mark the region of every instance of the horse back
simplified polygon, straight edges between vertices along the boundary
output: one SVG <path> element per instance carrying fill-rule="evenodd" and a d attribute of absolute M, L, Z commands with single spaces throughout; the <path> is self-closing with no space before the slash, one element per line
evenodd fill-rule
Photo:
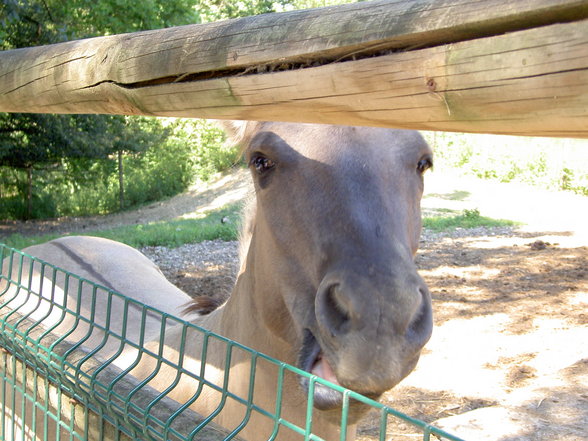
<path fill-rule="evenodd" d="M 2 274 L 7 275 L 10 282 L 3 280 L 0 291 L 4 292 L 1 301 L 5 310 L 10 309 L 39 323 L 57 335 L 65 335 L 69 341 L 75 342 L 83 340 L 85 346 L 94 347 L 102 344 L 101 354 L 107 355 L 119 349 L 121 339 L 108 337 L 113 333 L 137 344 L 144 330 L 158 331 L 161 327 L 161 317 L 143 304 L 172 315 L 180 315 L 183 307 L 190 301 L 190 297 L 169 282 L 154 263 L 138 251 L 124 244 L 103 238 L 83 236 L 70 236 L 27 248 L 23 252 L 51 265 L 46 265 L 27 258 L 13 258 L 11 263 L 5 258 Z M 148 340 L 153 337 L 148 334 L 142 337 Z M 55 266 L 65 271 L 54 270 Z"/>

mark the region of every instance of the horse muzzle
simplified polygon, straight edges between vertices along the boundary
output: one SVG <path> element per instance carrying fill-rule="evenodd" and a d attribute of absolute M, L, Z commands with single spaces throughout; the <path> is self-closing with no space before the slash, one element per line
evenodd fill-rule
<path fill-rule="evenodd" d="M 432 333 L 432 311 L 430 294 L 425 284 L 415 271 L 403 272 L 401 277 L 379 276 L 353 278 L 337 272 L 328 274 L 320 284 L 315 299 L 315 322 L 306 329 L 303 344 L 299 356 L 299 367 L 328 381 L 376 399 L 397 384 L 414 369 L 422 349 Z M 328 410 L 339 408 L 342 403 L 342 394 L 318 383 L 314 383 L 314 404 L 317 409 Z M 302 379 L 302 386 L 308 389 L 309 379 Z"/>

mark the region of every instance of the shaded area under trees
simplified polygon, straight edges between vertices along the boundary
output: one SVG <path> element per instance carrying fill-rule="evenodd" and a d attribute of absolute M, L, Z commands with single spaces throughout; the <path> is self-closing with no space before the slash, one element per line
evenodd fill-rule
<path fill-rule="evenodd" d="M 158 120 L 149 120 L 145 118 L 98 115 L 49 115 L 17 114 L 0 114 L 0 217 L 24 219 L 109 212 L 149 200 L 171 195 L 183 190 L 191 179 L 183 175 L 172 177 L 176 182 L 167 186 L 157 181 L 148 186 L 143 178 L 140 183 L 130 182 L 129 178 L 149 170 L 145 163 L 154 163 L 153 155 L 145 157 L 148 150 L 165 144 L 172 131 Z M 199 21 L 199 16 L 190 0 L 135 2 L 74 0 L 69 2 L 50 0 L 1 0 L 0 5 L 0 49 L 7 50 L 22 47 L 43 45 L 79 38 L 165 27 Z M 189 162 L 187 155 L 179 153 L 176 158 L 167 155 L 161 160 Z M 118 204 L 113 203 L 114 186 L 118 182 Z M 188 167 L 171 165 L 174 171 L 182 167 L 187 175 L 193 173 Z M 140 167 L 139 172 L 133 170 L 133 166 Z M 138 194 L 124 195 L 130 191 Z"/>

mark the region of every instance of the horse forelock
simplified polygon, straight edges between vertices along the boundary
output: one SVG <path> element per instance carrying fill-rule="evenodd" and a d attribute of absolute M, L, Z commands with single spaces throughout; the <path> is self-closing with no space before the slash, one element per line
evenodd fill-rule
<path fill-rule="evenodd" d="M 224 129 L 227 135 L 227 144 L 233 146 L 239 146 L 241 155 L 243 154 L 247 147 L 252 137 L 263 123 L 256 121 L 234 121 L 232 120 L 224 121 L 216 121 L 217 125 Z"/>

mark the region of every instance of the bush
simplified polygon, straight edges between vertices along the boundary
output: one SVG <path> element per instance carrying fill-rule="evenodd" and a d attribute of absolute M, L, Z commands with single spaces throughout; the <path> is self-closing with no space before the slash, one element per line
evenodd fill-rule
<path fill-rule="evenodd" d="M 438 170 L 459 169 L 461 173 L 473 175 L 479 178 L 496 180 L 502 182 L 518 182 L 552 190 L 567 190 L 583 195 L 588 195 L 588 171 L 586 167 L 588 160 L 588 140 L 520 137 L 499 135 L 482 135 L 436 132 L 424 132 L 425 137 L 433 147 L 435 154 L 435 165 Z"/>
<path fill-rule="evenodd" d="M 192 156 L 194 163 L 195 176 L 203 181 L 207 181 L 215 174 L 231 167 L 239 161 L 239 154 L 237 149 L 226 145 L 226 139 L 224 131 L 214 124 L 205 120 L 193 120 L 179 120 L 177 128 L 174 131 L 174 135 L 183 141 L 188 143 L 192 148 Z"/>
<path fill-rule="evenodd" d="M 181 119 L 142 119 L 132 119 L 126 127 L 144 132 L 142 137 L 128 135 L 129 148 L 134 148 L 134 143 L 156 141 L 148 149 L 135 152 L 128 151 L 123 154 L 124 184 L 124 208 L 129 208 L 170 197 L 185 190 L 198 179 L 207 180 L 217 173 L 235 164 L 238 160 L 238 150 L 226 147 L 224 132 L 212 123 L 203 120 Z M 34 171 L 34 200 L 32 218 L 39 218 L 104 214 L 120 210 L 119 194 L 118 157 L 115 153 L 106 159 L 92 159 L 76 158 L 64 159 L 49 169 Z M 0 171 L 0 219 L 26 219 L 26 173 L 21 170 L 2 167 Z"/>

